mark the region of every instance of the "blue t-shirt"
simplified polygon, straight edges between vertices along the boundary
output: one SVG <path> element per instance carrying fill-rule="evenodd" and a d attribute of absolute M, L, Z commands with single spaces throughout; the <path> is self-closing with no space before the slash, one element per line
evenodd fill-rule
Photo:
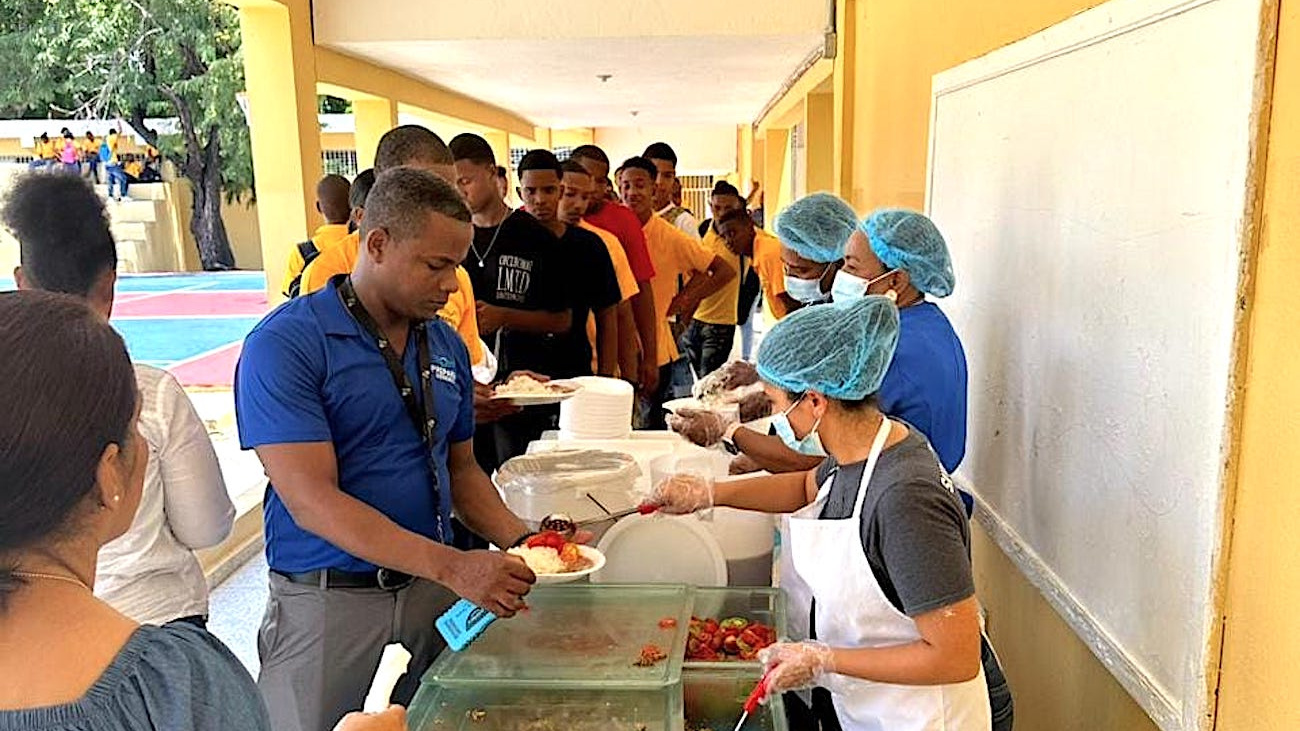
<path fill-rule="evenodd" d="M 911 424 L 927 437 L 946 469 L 951 472 L 957 469 L 965 454 L 967 424 L 967 365 L 962 345 L 949 320 L 933 302 L 924 303 L 900 309 L 900 332 L 894 356 L 878 392 L 883 412 Z"/>
<path fill-rule="evenodd" d="M 235 376 L 235 406 L 241 445 L 244 449 L 279 443 L 332 442 L 336 453 L 340 490 L 370 505 L 408 530 L 435 539 L 440 518 L 444 536 L 450 541 L 451 494 L 447 461 L 449 445 L 474 437 L 473 383 L 467 349 L 453 330 L 439 319 L 427 323 L 438 425 L 432 453 L 441 505 L 434 505 L 434 483 L 422 439 L 413 424 L 376 343 L 345 309 L 337 292 L 340 276 L 313 294 L 291 300 L 268 315 L 246 338 Z M 272 486 L 268 486 L 263 510 L 268 564 L 277 571 L 295 573 L 329 568 L 361 572 L 377 568 L 298 526 Z M 414 330 L 402 356 L 409 381 L 420 387 Z"/>

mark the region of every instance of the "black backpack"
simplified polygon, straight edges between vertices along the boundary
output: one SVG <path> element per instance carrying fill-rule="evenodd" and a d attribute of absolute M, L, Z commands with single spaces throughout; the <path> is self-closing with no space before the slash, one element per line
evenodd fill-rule
<path fill-rule="evenodd" d="M 320 251 L 312 240 L 305 240 L 297 244 L 298 251 L 302 257 L 304 262 L 303 268 L 292 281 L 289 286 L 288 290 L 284 293 L 287 297 L 292 298 L 299 296 L 300 292 L 302 276 L 306 269 L 319 255 Z"/>

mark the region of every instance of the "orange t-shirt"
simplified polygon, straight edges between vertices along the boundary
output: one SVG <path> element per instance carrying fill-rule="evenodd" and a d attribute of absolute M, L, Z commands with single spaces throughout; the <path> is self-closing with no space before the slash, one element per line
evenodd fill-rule
<path fill-rule="evenodd" d="M 655 273 L 651 283 L 654 300 L 658 334 L 658 352 L 657 365 L 662 366 L 672 362 L 680 356 L 668 322 L 667 315 L 671 300 L 677 295 L 679 286 L 678 277 L 688 282 L 695 273 L 707 271 L 715 256 L 698 241 L 658 216 L 652 216 L 643 228 Z"/>
<path fill-rule="evenodd" d="M 478 331 L 476 305 L 471 281 L 462 267 L 457 267 L 456 274 L 458 288 L 437 315 L 455 329 L 467 347 L 471 363 L 477 365 L 484 361 L 485 355 Z M 304 295 L 322 288 L 334 275 L 350 273 L 354 269 L 359 253 L 359 232 L 354 232 L 322 252 L 304 271 L 299 291 Z"/>

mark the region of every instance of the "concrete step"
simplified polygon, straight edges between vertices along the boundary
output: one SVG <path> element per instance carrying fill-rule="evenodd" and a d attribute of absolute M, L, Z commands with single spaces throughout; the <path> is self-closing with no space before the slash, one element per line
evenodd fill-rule
<path fill-rule="evenodd" d="M 150 200 L 166 201 L 166 186 L 162 183 L 137 183 L 129 185 L 127 195 L 129 199 L 145 201 Z M 103 198 L 108 199 L 108 185 L 99 183 L 95 188 L 98 194 Z"/>
<path fill-rule="evenodd" d="M 122 221 L 114 220 L 111 224 L 110 229 L 115 239 L 120 243 L 124 241 L 146 241 L 149 237 L 149 224 L 144 222 L 132 221 Z"/>
<path fill-rule="evenodd" d="M 125 199 L 120 202 L 109 200 L 107 207 L 112 221 L 126 223 L 130 222 L 155 223 L 160 219 L 159 206 L 165 205 L 164 201 L 150 200 Z"/>

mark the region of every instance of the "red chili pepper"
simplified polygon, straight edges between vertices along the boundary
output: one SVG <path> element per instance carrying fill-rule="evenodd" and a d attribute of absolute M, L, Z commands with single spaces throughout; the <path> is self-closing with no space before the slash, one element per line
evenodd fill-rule
<path fill-rule="evenodd" d="M 672 629 L 677 627 L 677 620 L 673 618 L 664 618 L 659 621 L 659 627 L 662 629 Z"/>

